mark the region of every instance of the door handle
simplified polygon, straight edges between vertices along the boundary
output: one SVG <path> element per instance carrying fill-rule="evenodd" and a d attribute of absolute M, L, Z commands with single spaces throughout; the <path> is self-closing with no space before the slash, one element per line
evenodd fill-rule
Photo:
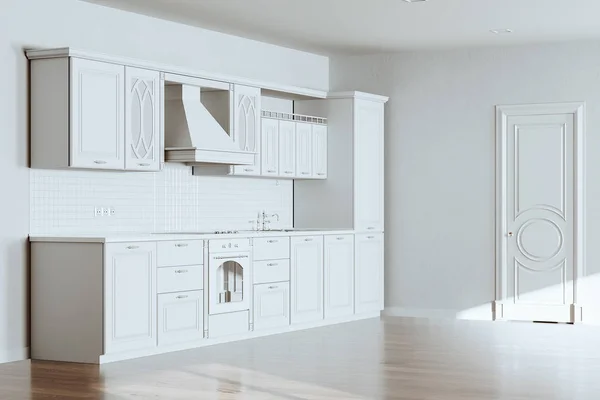
<path fill-rule="evenodd" d="M 513 232 L 508 232 L 508 237 L 513 237 Z"/>

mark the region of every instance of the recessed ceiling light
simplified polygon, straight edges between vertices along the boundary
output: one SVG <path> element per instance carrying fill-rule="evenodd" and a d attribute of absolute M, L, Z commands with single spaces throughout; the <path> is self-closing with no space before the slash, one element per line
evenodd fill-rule
<path fill-rule="evenodd" d="M 491 33 L 496 34 L 504 34 L 513 33 L 513 30 L 511 29 L 503 28 L 501 29 L 494 29 L 490 30 Z"/>

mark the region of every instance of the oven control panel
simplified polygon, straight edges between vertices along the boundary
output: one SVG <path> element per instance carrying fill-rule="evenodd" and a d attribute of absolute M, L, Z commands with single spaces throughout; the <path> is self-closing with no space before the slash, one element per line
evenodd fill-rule
<path fill-rule="evenodd" d="M 246 238 L 244 239 L 217 239 L 209 241 L 209 252 L 213 253 L 218 252 L 234 252 L 241 251 L 245 252 L 250 250 L 250 239 Z"/>

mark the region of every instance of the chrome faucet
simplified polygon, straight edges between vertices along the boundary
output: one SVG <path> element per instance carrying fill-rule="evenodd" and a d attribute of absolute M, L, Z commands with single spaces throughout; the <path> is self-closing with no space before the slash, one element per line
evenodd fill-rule
<path fill-rule="evenodd" d="M 263 210 L 261 215 L 262 219 L 262 229 L 263 231 L 268 230 L 270 229 L 269 224 L 272 222 L 270 218 L 276 217 L 275 218 L 278 223 L 280 219 L 279 214 L 276 213 L 272 214 L 268 214 Z"/>

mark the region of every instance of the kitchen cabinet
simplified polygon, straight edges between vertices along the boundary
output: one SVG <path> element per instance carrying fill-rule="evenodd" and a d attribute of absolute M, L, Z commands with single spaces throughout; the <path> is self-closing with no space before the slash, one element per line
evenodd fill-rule
<path fill-rule="evenodd" d="M 161 153 L 160 136 L 161 132 L 160 123 L 160 111 L 161 107 L 160 90 L 160 72 L 137 68 L 126 67 L 125 72 L 125 83 L 126 87 L 125 100 L 126 107 L 125 144 L 125 166 L 126 170 L 156 171 L 160 170 Z"/>
<path fill-rule="evenodd" d="M 238 144 L 240 150 L 242 150 L 256 153 L 254 165 L 244 165 L 232 166 L 234 175 L 242 175 L 257 176 L 261 175 L 261 158 L 260 154 L 261 148 L 261 89 L 259 88 L 240 85 L 235 84 L 233 89 L 234 99 L 233 124 L 234 122 L 233 136 L 234 142 Z"/>
<path fill-rule="evenodd" d="M 302 237 L 291 237 L 291 320 L 293 324 L 322 320 L 324 316 L 323 313 L 323 236 L 300 236 Z"/>
<path fill-rule="evenodd" d="M 279 176 L 279 121 L 273 119 L 263 118 L 261 124 L 262 133 L 261 142 L 261 175 L 266 176 Z"/>
<path fill-rule="evenodd" d="M 106 354 L 142 349 L 156 346 L 156 313 L 157 309 L 156 284 L 156 242 L 143 243 L 111 243 L 106 245 L 105 252 L 105 277 L 104 281 L 105 293 L 104 297 L 105 323 L 104 335 L 105 341 L 104 345 Z"/>
<path fill-rule="evenodd" d="M 278 282 L 273 283 L 254 285 L 254 299 L 253 303 L 254 313 L 254 330 L 258 330 L 269 329 L 288 326 L 290 322 L 289 304 L 290 292 L 289 282 Z"/>
<path fill-rule="evenodd" d="M 354 235 L 336 235 L 334 236 L 325 236 L 324 243 L 324 310 L 325 318 L 332 318 L 352 315 L 354 312 Z"/>
<path fill-rule="evenodd" d="M 327 142 L 327 125 L 312 124 L 312 158 L 313 164 L 312 169 L 313 177 L 319 179 L 327 179 L 327 168 L 328 158 L 327 153 L 328 149 Z"/>
<path fill-rule="evenodd" d="M 355 311 L 356 314 L 383 310 L 384 289 L 383 285 L 384 263 L 384 238 L 382 233 L 375 233 L 373 234 L 359 234 L 355 235 Z"/>
<path fill-rule="evenodd" d="M 283 121 L 279 121 L 279 172 L 282 177 L 292 178 L 296 176 L 296 123 L 292 121 Z"/>
<path fill-rule="evenodd" d="M 158 294 L 158 346 L 182 343 L 200 340 L 203 338 L 203 323 L 204 309 L 203 290 L 193 291 L 163 294 Z"/>
<path fill-rule="evenodd" d="M 296 123 L 296 176 L 300 178 L 307 178 L 312 176 L 312 150 L 313 152 L 312 143 L 312 129 L 311 124 L 305 123 Z"/>

